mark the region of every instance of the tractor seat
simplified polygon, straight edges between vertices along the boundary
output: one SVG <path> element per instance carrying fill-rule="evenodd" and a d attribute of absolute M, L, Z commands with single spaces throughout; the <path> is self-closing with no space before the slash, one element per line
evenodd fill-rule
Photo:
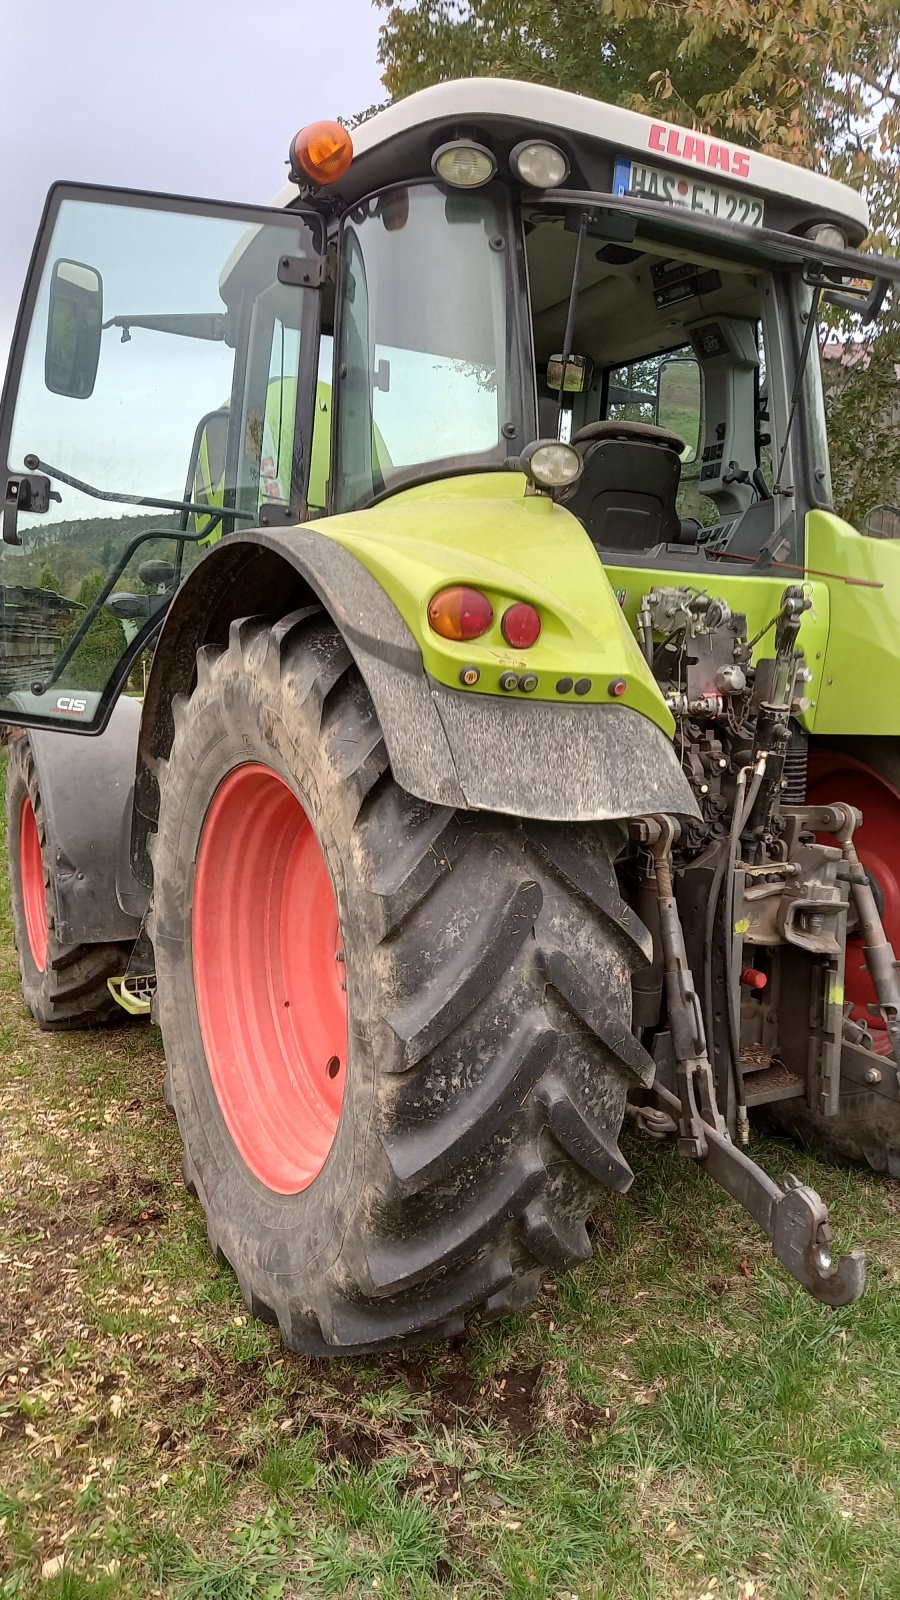
<path fill-rule="evenodd" d="M 676 506 L 684 441 L 668 430 L 644 423 L 602 421 L 589 424 L 576 432 L 571 443 L 582 446 L 584 469 L 578 481 L 559 499 L 582 523 L 595 546 L 611 550 L 642 551 L 664 543 L 684 543 L 685 533 Z"/>

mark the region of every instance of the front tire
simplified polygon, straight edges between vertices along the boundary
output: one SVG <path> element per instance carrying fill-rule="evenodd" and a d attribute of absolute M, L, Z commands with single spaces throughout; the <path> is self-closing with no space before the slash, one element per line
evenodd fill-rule
<path fill-rule="evenodd" d="M 43 803 L 28 735 L 17 734 L 9 739 L 6 787 L 6 827 L 14 939 L 18 958 L 23 999 L 42 1031 L 72 1030 L 125 1021 L 125 1015 L 110 995 L 107 979 L 125 973 L 132 947 L 124 943 L 64 944 L 58 937 L 50 892 L 51 866 Z"/>
<path fill-rule="evenodd" d="M 652 1064 L 630 1031 L 631 973 L 647 959 L 650 939 L 619 896 L 611 861 L 624 836 L 616 825 L 549 826 L 488 814 L 457 813 L 414 799 L 394 783 L 372 702 L 339 633 L 322 613 L 303 610 L 272 627 L 252 619 L 233 624 L 228 649 L 200 651 L 196 691 L 175 707 L 175 735 L 168 762 L 160 764 L 161 807 L 153 853 L 158 1009 L 168 1064 L 168 1091 L 185 1143 L 185 1179 L 206 1210 L 211 1245 L 232 1265 L 251 1311 L 279 1324 L 287 1345 L 308 1354 L 336 1354 L 408 1345 L 461 1332 L 468 1312 L 496 1317 L 530 1302 L 548 1269 L 564 1269 L 592 1254 L 585 1222 L 601 1186 L 625 1190 L 632 1175 L 617 1146 L 627 1091 L 652 1076 Z M 242 782 L 256 785 L 254 798 L 217 831 Z M 308 873 L 295 870 L 306 828 L 316 843 Z M 346 1020 L 334 1008 L 334 971 L 346 975 Z M 320 852 L 330 893 L 309 889 Z M 337 1060 L 340 1084 L 328 1101 L 326 1075 Z M 217 927 L 232 955 L 219 957 L 212 935 Z M 310 1091 L 290 1098 L 291 1071 Z M 216 1005 L 231 1024 L 216 1026 Z"/>

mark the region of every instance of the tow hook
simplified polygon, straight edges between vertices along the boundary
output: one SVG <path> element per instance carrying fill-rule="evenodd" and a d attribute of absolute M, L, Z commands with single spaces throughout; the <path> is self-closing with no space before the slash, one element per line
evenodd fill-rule
<path fill-rule="evenodd" d="M 855 1249 L 834 1263 L 831 1253 L 831 1233 L 826 1206 L 817 1192 L 788 1173 L 781 1188 L 732 1141 L 716 1102 L 714 1079 L 708 1056 L 701 1012 L 694 987 L 672 883 L 670 850 L 675 830 L 669 817 L 646 817 L 639 820 L 640 838 L 654 856 L 671 1045 L 678 1096 L 656 1082 L 648 1092 L 652 1104 L 628 1107 L 638 1126 L 654 1137 L 677 1134 L 679 1151 L 694 1160 L 756 1220 L 782 1264 L 814 1298 L 832 1307 L 850 1304 L 862 1295 L 867 1277 L 864 1252 Z"/>
<path fill-rule="evenodd" d="M 865 1253 L 856 1248 L 834 1263 L 831 1254 L 831 1232 L 826 1205 L 818 1193 L 789 1173 L 785 1176 L 783 1189 L 727 1136 L 708 1126 L 704 1128 L 707 1152 L 697 1163 L 750 1214 L 772 1243 L 774 1253 L 795 1279 L 816 1299 L 832 1307 L 850 1304 L 862 1295 L 866 1281 Z M 649 1091 L 655 1103 L 652 1107 L 630 1107 L 638 1126 L 660 1137 L 662 1114 L 672 1119 L 667 1131 L 674 1133 L 681 1108 L 677 1097 L 658 1084 Z M 640 1113 L 652 1112 L 652 1126 L 645 1124 Z"/>

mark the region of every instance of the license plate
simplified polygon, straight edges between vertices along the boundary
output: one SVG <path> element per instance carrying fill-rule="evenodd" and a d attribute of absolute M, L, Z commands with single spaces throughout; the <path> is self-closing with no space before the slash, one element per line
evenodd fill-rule
<path fill-rule="evenodd" d="M 642 197 L 751 227 L 762 226 L 764 217 L 763 202 L 756 197 L 693 176 L 670 172 L 634 160 L 618 157 L 615 162 L 613 192 L 617 195 Z"/>

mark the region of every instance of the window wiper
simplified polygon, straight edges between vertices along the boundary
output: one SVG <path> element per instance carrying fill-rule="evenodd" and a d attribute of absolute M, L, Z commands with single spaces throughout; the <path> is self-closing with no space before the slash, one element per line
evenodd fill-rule
<path fill-rule="evenodd" d="M 224 341 L 226 332 L 226 319 L 223 313 L 188 314 L 132 315 L 115 316 L 102 324 L 103 331 L 113 327 L 121 329 L 123 343 L 130 342 L 133 327 L 210 341 Z"/>
<path fill-rule="evenodd" d="M 785 432 L 771 494 L 772 498 L 794 493 L 789 489 L 785 489 L 781 482 L 788 445 L 802 390 L 810 351 L 817 328 L 817 317 L 822 294 L 822 284 L 813 286 L 812 296 L 793 389 Z M 776 556 L 789 548 L 785 523 L 776 528 L 761 549 L 753 564 L 758 571 L 776 560 Z M 792 510 L 791 519 L 796 514 Z"/>
<path fill-rule="evenodd" d="M 28 454 L 23 460 L 28 473 L 40 472 L 52 479 L 98 500 L 154 509 L 186 512 L 206 516 L 214 512 L 222 519 L 255 521 L 255 514 L 230 508 L 182 500 L 173 500 L 101 490 L 43 461 L 36 454 Z"/>
<path fill-rule="evenodd" d="M 588 211 L 581 212 L 577 237 L 572 279 L 568 307 L 561 364 L 561 375 L 557 398 L 558 413 L 557 436 L 560 430 L 567 369 L 572 352 L 578 299 L 581 283 L 583 254 L 588 224 Z"/>

